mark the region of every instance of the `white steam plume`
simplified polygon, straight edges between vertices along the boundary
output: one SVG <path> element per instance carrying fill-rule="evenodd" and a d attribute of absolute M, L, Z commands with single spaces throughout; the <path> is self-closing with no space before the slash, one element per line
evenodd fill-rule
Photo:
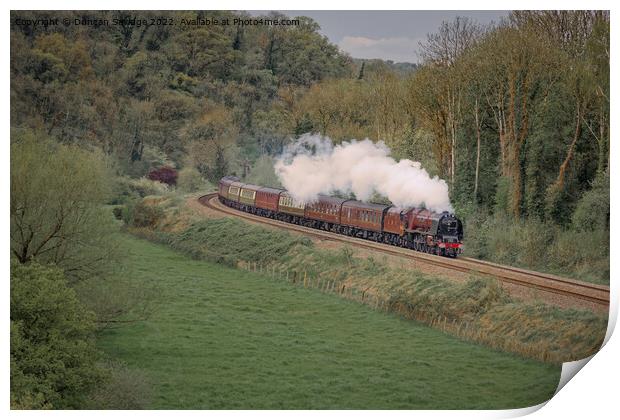
<path fill-rule="evenodd" d="M 390 150 L 382 141 L 375 143 L 367 139 L 362 141 L 353 140 L 334 146 L 330 138 L 315 135 L 305 134 L 292 144 L 286 147 L 283 154 L 275 161 L 275 171 L 282 184 L 298 202 L 306 203 L 316 201 L 318 194 L 328 194 L 338 191 L 346 193 L 352 192 L 358 200 L 367 201 L 375 191 L 386 197 L 397 207 L 424 207 L 436 211 L 453 211 L 450 201 L 446 182 L 436 177 L 431 178 L 427 171 L 422 168 L 420 163 L 405 159 L 397 161 L 390 156 Z"/>

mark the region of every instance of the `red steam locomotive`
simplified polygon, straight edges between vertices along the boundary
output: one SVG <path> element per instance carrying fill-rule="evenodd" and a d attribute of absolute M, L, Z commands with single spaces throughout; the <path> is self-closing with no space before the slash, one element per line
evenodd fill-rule
<path fill-rule="evenodd" d="M 257 215 L 304 226 L 407 248 L 422 252 L 451 257 L 455 257 L 462 252 L 463 227 L 460 220 L 448 212 L 439 213 L 419 208 L 400 208 L 390 205 L 369 203 L 323 195 L 319 195 L 318 200 L 308 204 L 298 204 L 286 190 L 241 183 L 238 178 L 228 176 L 220 179 L 218 193 L 219 199 L 224 205 Z"/>

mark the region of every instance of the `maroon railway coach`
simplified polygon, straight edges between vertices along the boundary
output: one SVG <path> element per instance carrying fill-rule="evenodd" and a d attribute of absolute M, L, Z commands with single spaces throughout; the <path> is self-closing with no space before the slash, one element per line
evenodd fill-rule
<path fill-rule="evenodd" d="M 463 228 L 459 219 L 449 212 L 438 213 L 426 209 L 412 208 L 399 208 L 391 205 L 368 203 L 323 195 L 319 195 L 317 201 L 303 205 L 297 202 L 286 190 L 241 183 L 237 177 L 223 177 L 218 186 L 218 194 L 220 201 L 226 205 L 251 213 L 292 223 L 412 249 L 423 252 L 454 257 L 462 251 Z"/>

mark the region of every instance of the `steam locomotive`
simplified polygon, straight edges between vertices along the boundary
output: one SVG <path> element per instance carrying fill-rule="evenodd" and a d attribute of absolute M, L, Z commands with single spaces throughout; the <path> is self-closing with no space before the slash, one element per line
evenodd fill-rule
<path fill-rule="evenodd" d="M 390 205 L 370 203 L 324 195 L 320 195 L 316 201 L 304 205 L 296 202 L 286 190 L 241 183 L 239 178 L 228 176 L 220 179 L 218 191 L 219 200 L 225 205 L 242 211 L 286 222 L 411 249 L 422 252 L 451 257 L 455 257 L 462 252 L 463 227 L 460 220 L 448 212 L 439 213 L 419 208 L 400 208 Z"/>

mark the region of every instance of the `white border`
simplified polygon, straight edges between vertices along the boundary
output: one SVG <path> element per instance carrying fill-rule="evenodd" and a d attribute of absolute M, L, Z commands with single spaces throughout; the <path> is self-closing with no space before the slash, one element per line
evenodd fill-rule
<path fill-rule="evenodd" d="M 227 1 L 219 0 L 211 1 L 163 0 L 142 1 L 112 0 L 104 2 L 68 0 L 64 1 L 10 1 L 2 19 L 4 25 L 2 46 L 5 58 L 9 57 L 9 9 L 25 10 L 54 9 L 58 10 L 101 9 L 154 10 L 184 9 L 267 10 L 453 10 L 552 9 L 602 9 L 611 10 L 612 45 L 611 60 L 611 96 L 617 98 L 618 88 L 616 83 L 618 43 L 617 30 L 618 20 L 616 16 L 618 8 L 613 1 L 567 1 L 531 0 L 496 2 L 475 0 L 465 3 L 453 0 L 445 0 L 441 2 L 381 1 L 349 1 L 317 0 L 292 3 L 280 0 L 249 1 L 245 0 Z M 569 419 L 598 418 L 610 418 L 618 413 L 618 379 L 620 372 L 618 358 L 620 346 L 617 337 L 612 336 L 604 347 L 589 363 L 585 368 L 546 404 L 528 409 L 499 411 L 392 411 L 388 413 L 375 411 L 347 412 L 330 411 L 326 412 L 302 411 L 293 414 L 302 419 L 318 416 L 337 417 L 345 416 L 368 417 L 389 416 L 393 418 L 459 418 L 470 419 L 514 417 L 531 413 L 531 418 L 542 419 L 564 418 Z M 9 407 L 9 221 L 9 85 L 10 75 L 6 58 L 2 70 L 4 83 L 2 105 L 5 139 L 1 156 L 4 175 L 1 180 L 4 221 L 1 232 L 5 251 L 1 260 L 5 280 L 2 289 L 4 314 L 3 321 L 2 359 L 4 363 L 1 399 L 5 410 Z M 191 418 L 205 417 L 234 418 L 245 416 L 274 419 L 289 417 L 292 413 L 281 411 L 210 411 L 88 412 L 21 412 L 13 411 L 8 414 L 16 418 L 44 417 L 61 419 L 87 416 L 97 418 L 112 416 L 147 418 L 165 418 L 181 416 Z M 619 282 L 613 279 L 617 271 L 617 265 L 613 257 L 611 266 L 612 288 L 611 326 L 617 318 L 618 298 L 616 291 Z M 611 188 L 611 238 L 618 238 L 618 231 L 614 209 L 619 199 Z M 611 142 L 612 186 L 618 185 L 615 167 L 617 163 L 617 147 Z M 616 118 L 612 117 L 611 132 L 615 134 Z M 615 116 L 615 109 L 612 103 L 611 115 Z"/>

